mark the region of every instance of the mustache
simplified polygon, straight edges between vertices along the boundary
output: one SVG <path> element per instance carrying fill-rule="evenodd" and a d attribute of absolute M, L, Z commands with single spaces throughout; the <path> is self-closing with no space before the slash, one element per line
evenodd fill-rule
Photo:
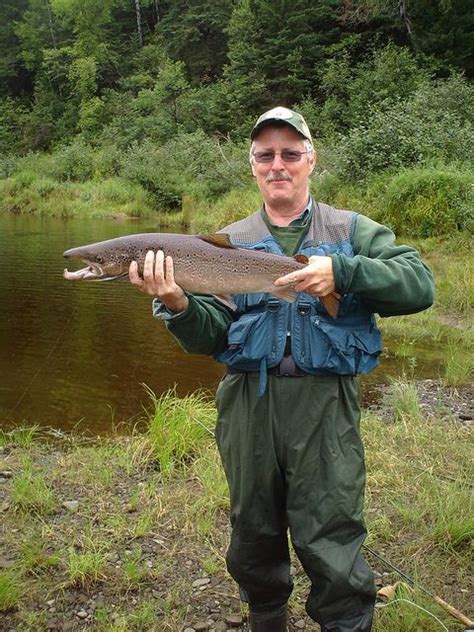
<path fill-rule="evenodd" d="M 266 179 L 267 184 L 268 183 L 277 180 L 282 180 L 291 181 L 291 176 L 287 173 L 283 171 L 279 171 L 281 172 L 276 172 L 268 175 Z"/>

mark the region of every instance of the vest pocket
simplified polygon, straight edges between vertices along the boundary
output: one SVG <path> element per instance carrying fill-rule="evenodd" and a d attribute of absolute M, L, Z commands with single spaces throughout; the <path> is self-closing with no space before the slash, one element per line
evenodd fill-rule
<path fill-rule="evenodd" d="M 382 346 L 380 333 L 376 327 L 369 326 L 359 329 L 352 327 L 341 327 L 319 317 L 315 316 L 310 319 L 311 324 L 309 335 L 307 339 L 309 346 L 309 361 L 314 369 L 324 369 L 335 373 L 352 375 L 360 373 L 367 373 L 377 365 Z"/>
<path fill-rule="evenodd" d="M 272 349 L 272 333 L 271 320 L 264 311 L 259 313 L 243 314 L 239 319 L 231 324 L 228 331 L 228 348 L 219 358 L 222 362 L 233 365 L 237 365 L 249 361 L 259 360 L 269 355 Z"/>

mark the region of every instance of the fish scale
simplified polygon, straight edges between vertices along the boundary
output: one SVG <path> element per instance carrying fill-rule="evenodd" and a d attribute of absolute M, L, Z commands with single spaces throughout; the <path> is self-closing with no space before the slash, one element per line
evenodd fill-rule
<path fill-rule="evenodd" d="M 226 234 L 198 235 L 186 235 L 171 233 L 146 233 L 125 236 L 70 249 L 64 252 L 64 258 L 84 261 L 88 267 L 72 272 L 64 269 L 64 278 L 71 280 L 87 280 L 104 281 L 127 277 L 131 261 L 137 261 L 139 273 L 143 274 L 143 266 L 146 253 L 151 250 L 155 252 L 162 250 L 166 256 L 171 256 L 174 264 L 175 282 L 185 290 L 192 293 L 213 294 L 218 296 L 248 293 L 271 293 L 284 300 L 291 302 L 295 301 L 297 294 L 291 286 L 278 287 L 273 284 L 276 279 L 293 271 L 301 269 L 309 262 L 304 256 L 295 258 L 259 251 L 235 247 Z M 320 298 L 330 315 L 335 317 L 337 313 L 338 301 L 335 295 Z"/>

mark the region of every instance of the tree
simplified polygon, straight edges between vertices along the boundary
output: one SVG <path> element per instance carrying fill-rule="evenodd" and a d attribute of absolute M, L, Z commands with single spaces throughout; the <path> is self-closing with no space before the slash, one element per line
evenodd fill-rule
<path fill-rule="evenodd" d="M 226 29 L 236 0 L 215 0 L 211 3 L 206 0 L 170 0 L 164 4 L 162 19 L 158 26 L 158 33 L 162 35 L 166 48 L 167 53 L 173 60 L 180 60 L 184 62 L 188 77 L 192 83 L 209 82 L 219 76 L 226 61 L 227 47 L 227 38 Z"/>

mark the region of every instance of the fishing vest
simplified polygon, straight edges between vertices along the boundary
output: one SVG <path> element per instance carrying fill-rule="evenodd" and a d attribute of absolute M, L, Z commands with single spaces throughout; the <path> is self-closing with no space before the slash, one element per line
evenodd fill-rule
<path fill-rule="evenodd" d="M 233 299 L 237 307 L 235 318 L 228 329 L 228 342 L 226 350 L 213 356 L 220 362 L 242 371 L 260 371 L 260 395 L 265 390 L 267 369 L 277 366 L 284 357 L 287 336 L 291 336 L 291 354 L 296 365 L 306 373 L 315 375 L 320 374 L 354 375 L 369 372 L 377 366 L 382 347 L 381 334 L 376 325 L 375 318 L 356 294 L 348 293 L 341 297 L 337 318 L 333 319 L 327 312 L 321 299 L 300 292 L 295 303 L 289 303 L 268 293 L 236 294 Z M 336 209 L 325 204 L 313 202 L 312 220 L 298 252 L 309 257 L 315 255 L 326 256 L 337 253 L 350 257 L 354 257 L 353 238 L 357 213 L 350 211 Z M 261 215 L 256 213 L 219 231 L 229 234 L 232 244 L 239 247 L 283 255 L 281 247 L 271 234 Z"/>

